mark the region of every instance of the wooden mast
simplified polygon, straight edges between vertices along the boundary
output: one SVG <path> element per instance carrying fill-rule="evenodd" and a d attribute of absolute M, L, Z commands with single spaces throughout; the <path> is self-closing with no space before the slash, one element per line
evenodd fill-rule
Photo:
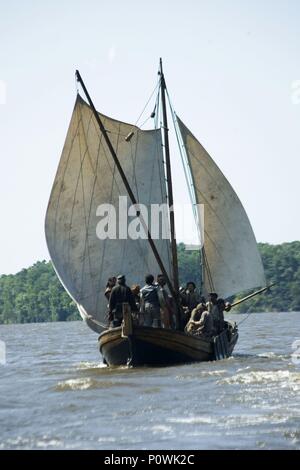
<path fill-rule="evenodd" d="M 179 290 L 178 269 L 177 246 L 175 231 L 175 223 L 174 214 L 173 199 L 172 176 L 171 171 L 170 154 L 168 132 L 169 131 L 168 126 L 167 116 L 166 101 L 165 95 L 166 85 L 162 65 L 162 59 L 160 59 L 161 92 L 162 109 L 163 117 L 164 147 L 165 146 L 166 173 L 167 179 L 168 197 L 168 201 L 170 217 L 171 246 L 172 256 L 173 277 L 174 287 L 176 294 L 176 300 L 178 301 Z"/>
<path fill-rule="evenodd" d="M 139 205 L 134 195 L 124 172 L 114 149 L 99 115 L 96 110 L 93 103 L 91 98 L 87 90 L 80 74 L 78 70 L 76 70 L 76 78 L 81 85 L 84 92 L 91 108 L 94 116 L 100 129 L 106 143 L 114 161 L 121 177 L 125 187 L 131 200 L 132 204 Z M 171 294 L 175 301 L 177 302 L 178 294 L 178 290 L 175 290 L 173 285 L 163 264 L 154 242 L 152 238 L 147 225 L 141 213 L 137 210 L 137 216 L 139 217 L 148 239 L 150 245 L 156 260 L 158 264 L 161 271 L 165 278 Z"/>

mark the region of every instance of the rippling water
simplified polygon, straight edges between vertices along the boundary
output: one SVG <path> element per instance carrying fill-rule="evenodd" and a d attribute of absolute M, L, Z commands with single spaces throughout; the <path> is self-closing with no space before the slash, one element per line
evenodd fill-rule
<path fill-rule="evenodd" d="M 5 449 L 210 449 L 300 449 L 300 366 L 292 362 L 292 343 L 300 337 L 300 313 L 271 313 L 265 314 L 253 314 L 240 326 L 240 338 L 233 357 L 222 361 L 170 367 L 166 368 L 108 369 L 101 362 L 97 347 L 97 336 L 81 322 L 16 325 L 0 326 L 0 340 L 5 341 L 7 350 L 7 365 L 0 365 L 0 448 Z M 244 316 L 230 315 L 233 320 L 240 321 Z"/>

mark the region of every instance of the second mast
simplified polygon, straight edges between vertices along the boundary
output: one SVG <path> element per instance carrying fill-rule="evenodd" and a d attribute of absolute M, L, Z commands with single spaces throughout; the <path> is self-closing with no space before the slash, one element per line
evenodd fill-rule
<path fill-rule="evenodd" d="M 174 289 L 178 297 L 179 289 L 178 269 L 177 246 L 175 228 L 174 208 L 173 195 L 172 178 L 170 157 L 170 153 L 168 131 L 169 131 L 168 126 L 167 116 L 166 101 L 165 95 L 166 85 L 162 67 L 162 59 L 160 59 L 161 92 L 162 111 L 163 117 L 163 124 L 164 142 L 165 150 L 166 172 L 167 182 L 168 196 L 168 200 L 170 219 L 171 248 L 172 254 L 173 280 Z"/>

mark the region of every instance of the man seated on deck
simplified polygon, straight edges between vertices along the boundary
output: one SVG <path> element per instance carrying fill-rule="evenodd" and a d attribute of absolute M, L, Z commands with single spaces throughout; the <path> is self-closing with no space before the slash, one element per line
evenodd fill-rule
<path fill-rule="evenodd" d="M 111 327 L 116 327 L 121 325 L 123 318 L 123 303 L 128 303 L 130 306 L 132 312 L 136 312 L 138 309 L 135 301 L 134 296 L 130 288 L 126 284 L 126 279 L 124 275 L 119 275 L 117 278 L 117 286 L 113 287 L 110 295 L 109 304 L 109 320 L 111 323 Z"/>
<path fill-rule="evenodd" d="M 145 278 L 146 285 L 141 289 L 141 307 L 140 311 L 144 318 L 144 326 L 157 327 L 161 327 L 160 312 L 160 306 L 157 287 L 154 283 L 154 276 L 151 274 L 147 274 Z"/>
<path fill-rule="evenodd" d="M 201 318 L 203 312 L 206 311 L 207 311 L 206 304 L 202 302 L 200 302 L 192 311 L 190 318 L 191 321 L 199 321 Z"/>
<path fill-rule="evenodd" d="M 206 311 L 206 306 L 200 303 L 194 308 L 191 314 L 190 318 L 185 327 L 184 330 L 187 333 L 192 333 L 195 328 L 196 322 L 198 322 L 201 318 L 203 312 Z"/>
<path fill-rule="evenodd" d="M 205 305 L 201 303 L 193 310 L 191 317 L 185 329 L 185 332 L 192 335 L 200 336 L 206 339 L 210 339 L 213 335 L 214 328 L 213 323 L 213 318 L 212 313 L 207 311 Z"/>

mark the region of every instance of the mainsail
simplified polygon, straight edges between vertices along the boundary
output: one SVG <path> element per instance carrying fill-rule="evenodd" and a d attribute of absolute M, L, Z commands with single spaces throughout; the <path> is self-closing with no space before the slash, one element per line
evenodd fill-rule
<path fill-rule="evenodd" d="M 119 196 L 127 196 L 127 192 L 100 131 L 92 111 L 88 104 L 78 95 L 76 101 L 59 165 L 52 190 L 47 211 L 45 227 L 47 243 L 51 258 L 56 271 L 65 288 L 78 305 L 81 314 L 91 328 L 98 332 L 102 330 L 107 309 L 107 303 L 104 294 L 107 279 L 121 272 L 125 274 L 129 285 L 134 283 L 142 284 L 146 273 L 156 273 L 161 272 L 147 239 L 119 238 L 120 227 L 117 226 L 117 238 L 99 239 L 96 233 L 97 225 L 99 221 L 99 205 L 110 204 L 115 208 L 119 208 Z M 166 194 L 161 135 L 160 130 L 142 130 L 135 126 L 115 120 L 103 115 L 99 114 L 137 201 L 150 209 L 150 205 L 166 203 Z M 170 246 L 170 240 L 159 238 L 155 244 L 168 275 L 172 278 Z M 119 214 L 117 209 L 117 220 L 126 214 Z M 133 136 L 126 140 L 126 136 L 133 132 Z"/>
<path fill-rule="evenodd" d="M 258 251 L 256 240 L 247 215 L 238 197 L 230 184 L 208 153 L 178 117 L 177 120 L 187 155 L 195 193 L 196 203 L 204 205 L 204 237 L 202 249 L 204 284 L 204 292 L 216 291 L 221 298 L 256 287 L 265 285 L 265 279 L 263 267 L 260 255 Z"/>

